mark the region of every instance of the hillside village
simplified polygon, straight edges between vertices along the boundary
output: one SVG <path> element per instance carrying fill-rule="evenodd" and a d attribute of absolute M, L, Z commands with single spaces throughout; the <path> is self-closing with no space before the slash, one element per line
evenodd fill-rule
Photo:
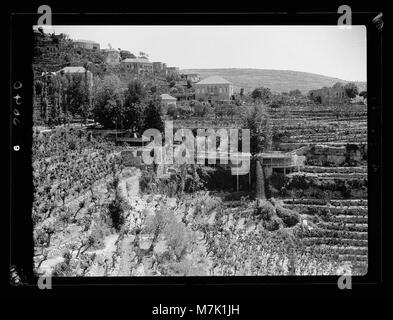
<path fill-rule="evenodd" d="M 150 62 L 147 52 L 136 55 L 127 49 L 100 48 L 100 44 L 89 40 L 71 40 L 65 35 L 46 34 L 41 30 L 34 30 L 34 104 L 33 169 L 35 193 L 33 208 L 35 251 L 34 263 L 37 274 L 51 274 L 57 276 L 119 276 L 186 275 L 190 276 L 277 275 L 333 275 L 340 268 L 351 268 L 352 274 L 365 274 L 367 270 L 368 249 L 367 232 L 367 92 L 348 82 L 303 92 L 295 88 L 286 92 L 276 92 L 265 86 L 256 86 L 250 89 L 241 87 L 219 75 L 204 77 L 194 72 L 184 72 L 161 61 Z M 180 164 L 143 163 L 142 154 L 148 144 L 142 137 L 146 129 L 154 128 L 166 135 L 166 121 L 171 121 L 174 135 L 188 128 L 196 138 L 198 130 L 213 129 L 220 133 L 214 139 L 216 149 L 227 154 L 228 158 L 244 151 L 220 149 L 225 133 L 233 129 L 250 129 L 250 169 L 244 172 L 236 171 L 231 163 L 204 159 L 190 165 Z"/>

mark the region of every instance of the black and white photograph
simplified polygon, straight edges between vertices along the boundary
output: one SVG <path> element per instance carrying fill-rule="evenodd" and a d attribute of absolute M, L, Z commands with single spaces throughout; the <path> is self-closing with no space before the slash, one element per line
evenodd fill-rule
<path fill-rule="evenodd" d="M 344 274 L 362 276 L 368 273 L 368 218 L 367 31 L 365 26 L 308 25 L 34 25 L 31 31 L 34 38 L 32 153 L 33 199 L 31 210 L 34 242 L 33 271 L 39 277 L 141 277 L 212 276 L 223 277 L 260 276 L 333 276 Z"/>

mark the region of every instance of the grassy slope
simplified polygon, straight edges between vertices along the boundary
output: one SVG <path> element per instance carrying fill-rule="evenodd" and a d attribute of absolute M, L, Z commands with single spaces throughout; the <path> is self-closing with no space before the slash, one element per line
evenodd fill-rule
<path fill-rule="evenodd" d="M 252 90 L 256 87 L 264 86 L 269 88 L 275 92 L 286 92 L 290 90 L 299 89 L 302 93 L 306 93 L 310 90 L 320 88 L 324 86 L 332 86 L 334 83 L 339 82 L 345 83 L 347 81 L 336 78 L 329 77 L 317 74 L 286 70 L 251 69 L 189 69 L 181 70 L 181 72 L 192 72 L 199 73 L 202 78 L 205 78 L 209 76 L 216 75 L 223 77 L 237 86 L 244 88 L 247 90 Z M 360 90 L 366 90 L 366 83 L 364 82 L 357 83 Z"/>

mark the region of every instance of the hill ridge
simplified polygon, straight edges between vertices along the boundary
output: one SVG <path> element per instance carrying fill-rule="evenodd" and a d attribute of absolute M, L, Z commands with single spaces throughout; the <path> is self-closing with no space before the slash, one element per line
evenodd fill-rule
<path fill-rule="evenodd" d="M 257 87 L 263 86 L 269 88 L 274 92 L 280 93 L 292 90 L 299 89 L 302 93 L 307 94 L 309 90 L 318 89 L 327 86 L 332 86 L 335 82 L 340 82 L 344 83 L 353 82 L 357 84 L 359 91 L 366 90 L 366 82 L 356 81 L 349 81 L 334 77 L 327 76 L 319 74 L 301 71 L 274 69 L 240 68 L 207 68 L 205 69 L 183 69 L 179 72 L 199 73 L 202 79 L 213 75 L 220 76 L 231 82 L 235 85 L 243 88 L 247 91 L 250 91 Z"/>

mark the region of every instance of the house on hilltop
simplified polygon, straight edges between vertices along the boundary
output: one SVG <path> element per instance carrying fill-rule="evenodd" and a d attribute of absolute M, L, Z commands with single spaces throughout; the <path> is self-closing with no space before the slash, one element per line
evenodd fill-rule
<path fill-rule="evenodd" d="M 82 48 L 80 49 L 95 50 L 100 50 L 100 44 L 97 42 L 89 40 L 82 40 L 78 39 L 78 40 L 73 41 L 73 46 L 75 49 Z"/>
<path fill-rule="evenodd" d="M 153 64 L 147 58 L 143 57 L 138 57 L 140 58 L 128 58 L 121 61 L 121 65 L 124 71 L 125 71 L 138 74 L 147 73 L 153 73 Z"/>
<path fill-rule="evenodd" d="M 165 64 L 161 62 L 153 62 L 153 69 L 154 73 L 158 74 L 165 73 L 166 71 L 166 64 Z"/>
<path fill-rule="evenodd" d="M 209 103 L 216 102 L 224 102 L 232 100 L 234 95 L 235 87 L 232 83 L 223 78 L 219 76 L 211 76 L 200 81 L 195 84 L 195 99 L 201 101 L 208 101 Z"/>

